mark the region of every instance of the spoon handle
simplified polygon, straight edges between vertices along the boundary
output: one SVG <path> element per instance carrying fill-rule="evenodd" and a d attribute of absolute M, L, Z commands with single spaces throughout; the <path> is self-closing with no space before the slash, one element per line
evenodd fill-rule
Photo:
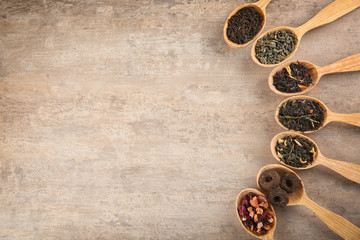
<path fill-rule="evenodd" d="M 259 0 L 256 4 L 257 6 L 265 12 L 265 9 L 268 4 L 271 0 Z"/>
<path fill-rule="evenodd" d="M 354 163 L 335 160 L 322 156 L 319 155 L 317 160 L 319 161 L 319 164 L 323 165 L 329 168 L 338 173 L 346 178 L 355 182 L 360 183 L 360 165 Z"/>
<path fill-rule="evenodd" d="M 360 113 L 348 114 L 344 114 L 331 112 L 328 112 L 328 117 L 327 121 L 329 122 L 334 121 L 338 122 L 342 122 L 346 123 L 360 127 Z"/>
<path fill-rule="evenodd" d="M 265 240 L 274 240 L 273 234 L 267 234 L 263 236 L 262 239 Z"/>
<path fill-rule="evenodd" d="M 339 18 L 360 6 L 360 1 L 358 0 L 336 0 L 327 6 L 318 13 L 311 19 L 304 24 L 297 28 L 296 27 L 296 31 L 299 37 L 300 37 L 307 32 L 317 27 L 324 25 L 333 21 Z"/>
<path fill-rule="evenodd" d="M 352 240 L 359 240 L 360 238 L 360 229 L 356 226 L 344 218 L 322 207 L 316 203 L 314 202 L 305 195 L 304 195 L 302 199 L 301 198 L 301 203 L 315 213 L 330 229 L 340 236 L 345 239 Z"/>
<path fill-rule="evenodd" d="M 328 74 L 332 73 L 343 72 L 360 71 L 360 53 L 345 58 L 333 63 L 326 66 L 320 67 L 318 69 L 318 74 L 321 75 Z"/>

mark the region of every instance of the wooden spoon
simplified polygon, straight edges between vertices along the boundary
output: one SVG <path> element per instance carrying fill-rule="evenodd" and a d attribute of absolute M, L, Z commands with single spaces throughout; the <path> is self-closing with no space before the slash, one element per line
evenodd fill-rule
<path fill-rule="evenodd" d="M 259 172 L 257 176 L 257 182 L 259 187 L 264 193 L 269 194 L 260 187 L 259 181 L 260 175 L 266 170 L 273 169 L 277 171 L 281 177 L 287 173 L 293 173 L 299 178 L 301 185 L 299 189 L 294 192 L 289 194 L 289 201 L 288 206 L 295 205 L 302 205 L 306 207 L 312 211 L 333 231 L 340 236 L 345 239 L 354 240 L 360 240 L 360 229 L 356 226 L 344 218 L 320 206 L 311 200 L 307 195 L 303 184 L 300 177 L 296 173 L 290 169 L 284 166 L 277 164 L 271 164 L 262 168 Z"/>
<path fill-rule="evenodd" d="M 252 193 L 256 194 L 258 196 L 260 195 L 265 197 L 265 195 L 263 193 L 256 189 L 252 188 L 247 188 L 243 190 L 242 190 L 237 197 L 235 205 L 237 215 L 239 220 L 241 224 L 248 233 L 257 238 L 267 240 L 273 240 L 273 237 L 275 230 L 277 222 L 276 215 L 274 210 L 270 203 L 269 204 L 269 208 L 273 213 L 274 211 L 274 224 L 273 226 L 266 234 L 262 235 L 257 235 L 252 232 L 245 227 L 238 212 L 238 206 L 241 205 L 244 196 L 251 192 Z"/>
<path fill-rule="evenodd" d="M 355 9 L 360 6 L 360 0 L 336 0 L 327 6 L 306 23 L 296 28 L 286 27 L 288 26 L 283 26 L 271 29 L 261 35 L 255 42 L 252 47 L 251 54 L 253 61 L 259 65 L 265 67 L 272 67 L 280 64 L 280 63 L 285 61 L 292 57 L 296 51 L 300 43 L 302 36 L 307 32 L 315 28 L 329 23 L 339 18 Z M 297 39 L 298 40 L 293 51 L 282 61 L 276 64 L 263 64 L 256 58 L 255 47 L 259 39 L 270 33 L 276 31 L 280 30 L 285 30 L 294 32 Z"/>
<path fill-rule="evenodd" d="M 336 73 L 343 72 L 360 71 L 360 54 L 356 54 L 351 56 L 350 56 L 329 65 L 321 67 L 315 65 L 309 62 L 305 61 L 298 61 L 288 62 L 281 65 L 273 69 L 269 76 L 268 80 L 268 84 L 270 88 L 274 93 L 284 96 L 293 96 L 303 94 L 309 91 L 316 86 L 322 76 L 326 74 Z M 275 74 L 292 63 L 296 63 L 298 62 L 301 64 L 306 68 L 307 68 L 312 78 L 313 83 L 304 90 L 299 92 L 291 93 L 282 92 L 275 88 L 273 84 L 274 80 L 273 78 Z"/>
<path fill-rule="evenodd" d="M 302 96 L 298 96 L 290 97 L 284 100 L 280 103 L 276 109 L 275 114 L 275 119 L 278 124 L 282 127 L 288 130 L 291 130 L 282 125 L 278 117 L 279 111 L 281 107 L 285 102 L 298 99 L 308 99 L 319 103 L 319 104 L 325 111 L 323 117 L 324 117 L 324 121 L 322 125 L 318 129 L 309 131 L 305 131 L 304 133 L 311 133 L 316 131 L 320 129 L 329 123 L 333 121 L 338 122 L 342 122 L 346 123 L 360 127 L 360 113 L 346 114 L 336 113 L 331 111 L 326 107 L 324 103 L 319 100 L 318 99 L 307 96 L 301 95 Z M 294 131 L 296 130 L 292 130 L 290 131 Z"/>
<path fill-rule="evenodd" d="M 327 167 L 338 173 L 346 178 L 355 182 L 360 183 L 360 165 L 353 163 L 340 161 L 331 159 L 323 156 L 315 142 L 311 139 L 301 134 L 293 132 L 283 132 L 278 134 L 272 139 L 271 144 L 271 151 L 274 157 L 282 164 L 290 168 L 295 169 L 302 170 L 311 168 L 317 165 L 322 165 Z M 309 164 L 304 167 L 294 167 L 283 162 L 278 156 L 275 148 L 279 139 L 282 139 L 288 136 L 294 137 L 297 136 L 306 139 L 314 144 L 315 148 L 315 155 L 312 164 Z"/>
<path fill-rule="evenodd" d="M 230 47 L 235 48 L 241 48 L 246 46 L 249 44 L 260 34 L 264 27 L 266 20 L 266 13 L 265 11 L 266 7 L 271 0 L 260 0 L 259 2 L 246 4 L 241 5 L 238 7 L 232 12 L 231 13 L 226 20 L 223 31 L 223 34 L 225 41 Z M 227 30 L 229 19 L 241 9 L 245 7 L 252 7 L 263 16 L 263 20 L 264 19 L 260 30 L 253 38 L 253 39 L 244 44 L 238 44 L 233 42 L 228 39 L 227 34 Z"/>

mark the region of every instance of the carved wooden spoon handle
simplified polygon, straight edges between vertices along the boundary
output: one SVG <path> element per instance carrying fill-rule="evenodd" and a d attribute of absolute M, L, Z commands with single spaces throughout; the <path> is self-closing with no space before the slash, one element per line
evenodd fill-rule
<path fill-rule="evenodd" d="M 354 163 L 341 161 L 331 159 L 323 156 L 319 156 L 317 160 L 319 164 L 323 165 L 329 168 L 338 173 L 346 178 L 355 182 L 360 183 L 360 165 Z"/>
<path fill-rule="evenodd" d="M 344 218 L 320 206 L 311 200 L 305 195 L 303 198 L 301 203 L 308 208 L 314 212 L 330 229 L 343 238 L 347 240 L 356 240 L 360 239 L 360 229 L 356 226 Z"/>
<path fill-rule="evenodd" d="M 348 114 L 344 114 L 331 112 L 331 114 L 329 111 L 328 116 L 328 122 L 333 121 L 342 122 L 346 123 L 360 127 L 360 113 Z"/>
<path fill-rule="evenodd" d="M 318 69 L 318 73 L 322 75 L 327 74 L 341 72 L 347 72 L 356 71 L 360 71 L 360 53 L 345 58 L 333 63 L 326 66 L 320 67 Z"/>
<path fill-rule="evenodd" d="M 302 36 L 302 35 L 311 30 L 317 27 L 324 25 L 333 21 L 339 18 L 355 9 L 360 6 L 360 1 L 358 0 L 336 0 L 327 6 L 318 13 L 311 19 L 307 22 L 296 29 L 298 35 Z"/>
<path fill-rule="evenodd" d="M 261 9 L 264 11 L 266 7 L 271 0 L 261 0 L 256 3 L 256 5 Z"/>

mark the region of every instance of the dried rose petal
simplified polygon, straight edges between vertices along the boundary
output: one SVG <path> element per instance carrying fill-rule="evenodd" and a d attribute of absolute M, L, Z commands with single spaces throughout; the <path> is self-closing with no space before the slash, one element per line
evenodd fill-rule
<path fill-rule="evenodd" d="M 242 217 L 247 217 L 248 215 L 248 213 L 245 207 L 243 206 L 240 207 L 239 205 L 240 209 L 237 211 L 239 211 L 239 215 Z"/>

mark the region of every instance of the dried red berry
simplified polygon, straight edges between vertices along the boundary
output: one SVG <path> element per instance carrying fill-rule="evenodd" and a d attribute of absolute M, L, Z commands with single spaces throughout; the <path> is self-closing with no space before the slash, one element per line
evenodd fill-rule
<path fill-rule="evenodd" d="M 259 195 L 259 197 L 252 193 L 248 193 L 241 201 L 242 204 L 238 206 L 238 212 L 241 219 L 245 227 L 257 235 L 261 235 L 266 233 L 273 225 L 273 219 L 272 215 L 267 199 L 263 196 Z"/>

